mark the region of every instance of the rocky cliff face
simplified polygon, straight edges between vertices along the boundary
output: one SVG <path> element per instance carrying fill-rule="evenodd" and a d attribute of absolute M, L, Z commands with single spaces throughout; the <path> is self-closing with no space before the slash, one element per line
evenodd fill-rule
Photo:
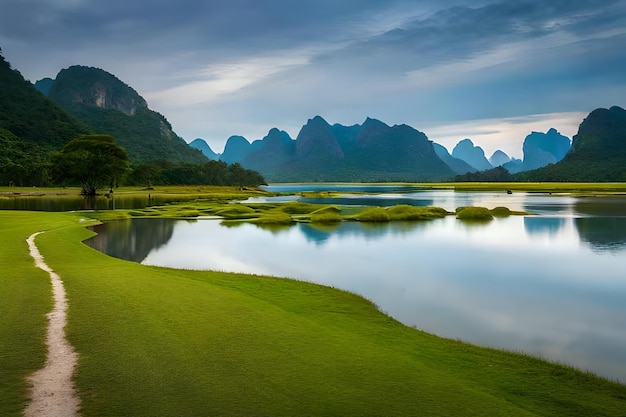
<path fill-rule="evenodd" d="M 138 108 L 148 108 L 147 103 L 135 90 L 122 82 L 113 75 L 103 70 L 97 68 L 81 66 L 73 66 L 59 72 L 53 84 L 48 88 L 48 95 L 54 100 L 61 104 L 77 103 L 104 109 L 114 109 L 128 115 L 135 115 Z"/>
<path fill-rule="evenodd" d="M 165 160 L 177 162 L 203 163 L 208 159 L 198 150 L 191 147 L 173 131 L 171 125 L 164 116 L 149 109 L 145 100 L 132 88 L 113 75 L 101 69 L 82 66 L 73 66 L 59 72 L 52 84 L 47 80 L 39 83 L 41 89 L 48 88 L 48 96 L 67 111 L 84 122 L 95 132 L 112 135 L 118 144 L 126 149 L 132 162 L 148 162 Z"/>

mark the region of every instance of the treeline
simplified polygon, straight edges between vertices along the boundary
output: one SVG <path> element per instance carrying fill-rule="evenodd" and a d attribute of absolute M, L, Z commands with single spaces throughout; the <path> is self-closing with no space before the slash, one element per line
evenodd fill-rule
<path fill-rule="evenodd" d="M 168 161 L 162 161 L 158 163 L 148 163 L 131 165 L 131 169 L 124 182 L 127 185 L 143 186 L 150 187 L 154 185 L 232 185 L 253 187 L 266 184 L 264 177 L 256 171 L 243 168 L 239 163 L 228 164 L 222 161 L 211 160 L 205 163 L 198 164 L 184 163 L 175 163 Z"/>
<path fill-rule="evenodd" d="M 455 176 L 454 181 L 457 182 L 509 182 L 514 181 L 514 176 L 507 170 L 501 166 L 495 168 L 483 171 L 471 172 L 461 175 Z"/>
<path fill-rule="evenodd" d="M 166 162 L 131 165 L 131 169 L 120 181 L 118 185 L 142 186 L 149 187 L 157 185 L 231 185 L 253 187 L 267 183 L 262 175 L 255 171 L 245 169 L 237 163 L 229 165 L 221 161 L 210 161 L 200 164 Z M 4 186 L 37 187 L 46 187 L 68 185 L 55 182 L 51 174 L 52 166 L 50 156 L 43 154 L 34 155 L 23 148 L 24 144 L 18 141 L 13 142 L 0 130 L 0 146 L 10 145 L 14 146 L 10 155 L 4 153 L 0 157 L 0 185 Z"/>

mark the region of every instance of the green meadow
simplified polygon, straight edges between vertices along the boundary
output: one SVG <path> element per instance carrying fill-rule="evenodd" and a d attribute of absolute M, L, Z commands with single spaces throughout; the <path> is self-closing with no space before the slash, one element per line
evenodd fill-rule
<path fill-rule="evenodd" d="M 444 339 L 401 324 L 378 310 L 370 301 L 349 292 L 295 280 L 209 271 L 178 270 L 146 266 L 109 257 L 81 243 L 93 233 L 84 227 L 105 218 L 134 217 L 132 209 L 117 212 L 63 213 L 0 211 L 0 386 L 0 416 L 19 416 L 29 399 L 25 377 L 44 365 L 46 314 L 52 306 L 48 274 L 36 268 L 28 253 L 26 238 L 35 231 L 46 231 L 35 240 L 48 265 L 63 278 L 69 302 L 67 337 L 80 356 L 74 380 L 81 398 L 82 416 L 452 416 L 623 416 L 626 409 L 626 386 L 578 370 L 522 354 L 473 346 L 459 341 Z M 305 221 L 338 221 L 360 213 L 342 214 L 331 206 L 307 207 L 291 204 L 283 207 L 234 205 L 233 222 L 246 217 L 270 222 L 271 218 L 302 216 Z M 136 212 L 154 216 L 215 215 L 227 208 L 222 203 L 235 195 L 258 192 L 221 189 L 202 193 L 180 204 L 158 206 Z M 380 217 L 417 218 L 425 214 L 402 207 L 388 210 L 368 209 L 361 221 L 380 221 Z M 432 207 L 427 210 L 434 216 L 447 215 Z M 192 189 L 180 193 L 193 196 Z"/>

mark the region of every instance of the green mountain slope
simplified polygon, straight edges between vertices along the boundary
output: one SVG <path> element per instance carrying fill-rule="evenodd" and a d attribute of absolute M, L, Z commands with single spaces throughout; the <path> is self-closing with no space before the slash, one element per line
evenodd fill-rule
<path fill-rule="evenodd" d="M 12 133 L 19 139 L 31 142 L 45 149 L 57 149 L 61 147 L 67 142 L 80 134 L 88 132 L 88 127 L 69 115 L 60 107 L 37 91 L 30 82 L 26 81 L 17 70 L 13 70 L 10 65 L 0 54 L 0 127 Z"/>
<path fill-rule="evenodd" d="M 58 105 L 35 89 L 30 82 L 26 81 L 18 71 L 11 68 L 10 64 L 3 57 L 0 49 L 0 185 L 46 185 L 47 177 L 45 166 L 50 152 L 61 148 L 65 143 L 81 134 L 89 133 L 89 127 L 70 115 Z"/>
<path fill-rule="evenodd" d="M 608 109 L 600 108 L 591 112 L 580 125 L 578 134 L 573 137 L 571 149 L 559 163 L 535 170 L 521 173 L 516 175 L 516 179 L 526 181 L 562 181 L 617 182 L 626 181 L 626 110 L 620 107 L 615 106 Z"/>
<path fill-rule="evenodd" d="M 136 91 L 113 75 L 101 69 L 82 66 L 73 66 L 59 72 L 54 82 L 49 88 L 49 97 L 73 115 L 88 124 L 94 131 L 114 136 L 118 144 L 126 149 L 132 162 L 148 162 L 162 160 L 177 162 L 202 163 L 208 160 L 199 150 L 189 147 L 185 141 L 174 133 L 171 126 L 163 115 L 149 109 L 147 103 Z"/>

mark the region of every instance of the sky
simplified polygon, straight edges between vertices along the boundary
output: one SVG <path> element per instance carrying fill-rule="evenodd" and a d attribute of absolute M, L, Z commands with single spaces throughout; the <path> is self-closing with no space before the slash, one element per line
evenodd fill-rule
<path fill-rule="evenodd" d="M 498 148 L 521 159 L 523 138 L 533 131 L 547 131 L 551 126 L 571 138 L 586 115 L 597 107 L 626 106 L 626 0 L 296 0 L 157 0 L 145 1 L 107 0 L 0 0 L 0 47 L 6 60 L 29 81 L 55 76 L 62 69 L 76 64 L 97 67 L 112 73 L 139 92 L 152 108 L 166 116 L 176 133 L 189 141 L 201 136 L 219 153 L 229 135 L 242 135 L 250 141 L 264 137 L 273 126 L 288 132 L 294 139 L 307 120 L 319 114 L 332 124 L 359 125 L 369 116 L 390 124 L 408 124 L 451 150 L 458 141 L 469 137 L 489 155 Z"/>

